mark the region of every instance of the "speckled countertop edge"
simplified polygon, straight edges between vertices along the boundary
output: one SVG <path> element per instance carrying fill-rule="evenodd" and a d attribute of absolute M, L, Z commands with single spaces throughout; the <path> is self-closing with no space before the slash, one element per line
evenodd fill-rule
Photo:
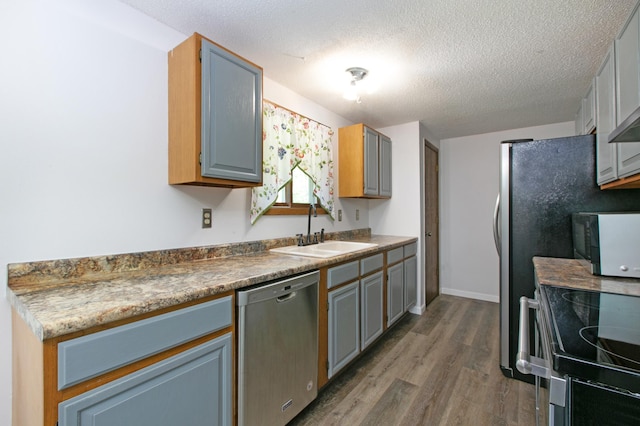
<path fill-rule="evenodd" d="M 546 257 L 534 257 L 533 260 L 536 276 L 540 285 L 546 285 L 576 289 L 628 295 L 640 296 L 640 279 L 611 277 L 594 275 L 589 272 L 586 267 L 577 260 L 573 259 L 552 258 Z"/>
<path fill-rule="evenodd" d="M 402 246 L 418 240 L 414 237 L 379 236 L 373 235 L 351 235 L 353 241 L 377 243 L 375 247 L 327 259 L 295 256 L 272 253 L 265 247 L 274 248 L 279 244 L 250 244 L 251 249 L 226 257 L 182 259 L 178 262 L 164 254 L 169 261 L 164 264 L 147 263 L 144 267 L 133 267 L 123 271 L 104 270 L 100 273 L 92 269 L 89 273 L 65 272 L 70 278 L 64 278 L 62 273 L 42 274 L 43 266 L 18 266 L 17 270 L 35 270 L 33 274 L 18 274 L 12 279 L 10 274 L 7 298 L 16 311 L 41 341 L 102 325 L 225 292 L 262 283 Z M 69 265 L 63 261 L 52 261 L 45 263 L 61 262 L 67 270 Z M 80 265 L 87 264 L 84 258 Z"/>

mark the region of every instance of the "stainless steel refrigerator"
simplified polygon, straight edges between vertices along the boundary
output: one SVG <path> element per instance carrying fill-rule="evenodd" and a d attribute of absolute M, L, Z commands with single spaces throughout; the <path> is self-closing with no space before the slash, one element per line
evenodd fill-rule
<path fill-rule="evenodd" d="M 532 260 L 534 256 L 573 258 L 571 213 L 581 211 L 619 211 L 640 210 L 640 190 L 635 189 L 602 191 L 596 184 L 595 138 L 591 135 L 542 140 L 502 141 L 500 152 L 500 180 L 499 193 L 494 220 L 494 234 L 500 259 L 500 366 L 505 376 L 532 382 L 534 377 L 522 375 L 515 367 L 518 333 L 519 298 L 523 295 L 533 299 L 534 285 L 534 274 Z M 530 336 L 535 336 L 531 329 Z"/>

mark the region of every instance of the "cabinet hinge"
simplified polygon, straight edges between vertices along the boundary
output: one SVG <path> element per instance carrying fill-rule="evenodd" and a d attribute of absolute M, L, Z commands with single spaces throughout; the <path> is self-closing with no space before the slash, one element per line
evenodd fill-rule
<path fill-rule="evenodd" d="M 200 153 L 199 156 L 199 164 L 202 165 L 202 153 Z"/>
<path fill-rule="evenodd" d="M 328 373 L 329 370 L 329 362 L 327 359 L 326 364 L 326 369 Z"/>
<path fill-rule="evenodd" d="M 327 311 L 330 311 L 330 305 L 328 301 L 327 304 Z"/>
<path fill-rule="evenodd" d="M 202 62 L 202 49 L 200 49 L 199 52 L 199 61 Z"/>

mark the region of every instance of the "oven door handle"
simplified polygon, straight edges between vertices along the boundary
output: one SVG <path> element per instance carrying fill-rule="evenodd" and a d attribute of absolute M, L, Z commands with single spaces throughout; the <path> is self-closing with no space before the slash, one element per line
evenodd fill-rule
<path fill-rule="evenodd" d="M 529 345 L 530 340 L 529 333 L 529 309 L 539 309 L 539 301 L 522 296 L 520 300 L 519 337 L 518 338 L 518 350 L 516 362 L 516 366 L 519 371 L 524 374 L 530 374 L 548 379 L 551 378 L 551 370 L 548 361 L 531 355 Z"/>

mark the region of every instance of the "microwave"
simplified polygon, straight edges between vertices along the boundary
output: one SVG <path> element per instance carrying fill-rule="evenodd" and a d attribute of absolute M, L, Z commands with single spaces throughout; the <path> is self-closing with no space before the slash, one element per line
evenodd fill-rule
<path fill-rule="evenodd" d="M 590 270 L 592 274 L 599 275 L 636 278 L 640 278 L 640 212 L 583 212 L 572 214 L 572 229 L 574 257 L 579 260 Z"/>

